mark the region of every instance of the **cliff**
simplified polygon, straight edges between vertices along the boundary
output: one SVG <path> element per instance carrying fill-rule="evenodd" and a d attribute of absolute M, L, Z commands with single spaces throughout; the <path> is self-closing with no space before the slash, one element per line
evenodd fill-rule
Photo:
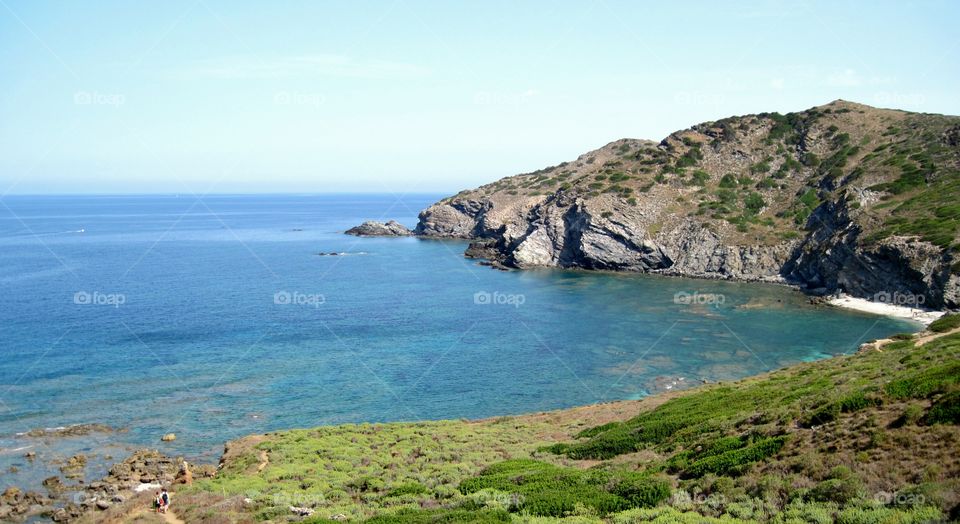
<path fill-rule="evenodd" d="M 560 165 L 509 177 L 445 199 L 422 211 L 415 233 L 423 237 L 475 239 L 471 250 L 514 268 L 543 266 L 661 273 L 694 277 L 791 283 L 817 295 L 841 290 L 856 296 L 942 309 L 960 307 L 960 264 L 958 260 L 958 230 L 960 215 L 960 117 L 879 109 L 842 100 L 794 114 L 762 113 L 707 122 L 674 133 L 659 142 L 623 138 Z"/>

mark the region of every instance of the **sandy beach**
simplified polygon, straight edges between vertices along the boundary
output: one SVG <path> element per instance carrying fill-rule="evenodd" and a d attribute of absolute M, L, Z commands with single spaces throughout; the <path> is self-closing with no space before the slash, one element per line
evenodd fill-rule
<path fill-rule="evenodd" d="M 922 323 L 925 327 L 945 314 L 944 312 L 904 306 L 880 302 L 876 302 L 861 298 L 853 297 L 845 294 L 829 300 L 828 303 L 834 306 L 875 314 L 916 321 Z"/>

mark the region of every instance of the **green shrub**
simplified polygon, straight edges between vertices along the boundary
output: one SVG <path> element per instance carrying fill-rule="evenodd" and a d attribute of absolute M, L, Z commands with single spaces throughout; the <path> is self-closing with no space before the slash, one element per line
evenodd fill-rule
<path fill-rule="evenodd" d="M 750 464 L 767 458 L 779 452 L 786 442 L 787 436 L 780 436 L 760 440 L 742 448 L 730 450 L 698 460 L 689 466 L 684 472 L 685 476 L 692 477 L 700 477 L 708 473 L 712 473 L 720 475 L 738 474 L 744 471 Z"/>
<path fill-rule="evenodd" d="M 812 500 L 823 502 L 834 502 L 842 505 L 854 500 L 864 497 L 864 489 L 862 481 L 857 477 L 846 467 L 838 467 L 831 471 L 830 478 L 820 483 L 810 491 L 809 496 Z"/>
<path fill-rule="evenodd" d="M 923 409 L 919 405 L 913 404 L 909 404 L 905 409 L 902 415 L 893 422 L 892 427 L 901 427 L 906 425 L 910 425 L 918 423 L 924 415 Z"/>
<path fill-rule="evenodd" d="M 624 422 L 615 421 L 604 424 L 583 430 L 576 434 L 575 438 L 579 439 L 592 437 L 609 430 L 620 427 L 624 427 Z"/>
<path fill-rule="evenodd" d="M 759 174 L 766 173 L 770 171 L 771 167 L 767 161 L 761 161 L 750 166 L 750 172 L 753 174 Z"/>
<path fill-rule="evenodd" d="M 756 188 L 761 189 L 767 189 L 774 188 L 778 187 L 778 183 L 775 178 L 768 177 L 763 179 L 756 184 Z"/>
<path fill-rule="evenodd" d="M 627 501 L 631 507 L 652 507 L 667 499 L 671 493 L 670 485 L 665 481 L 636 473 L 629 473 L 622 476 L 616 483 L 611 491 Z"/>
<path fill-rule="evenodd" d="M 755 192 L 751 192 L 744 197 L 744 204 L 746 209 L 749 213 L 754 214 L 758 213 L 766 204 L 764 200 L 760 194 Z"/>
<path fill-rule="evenodd" d="M 820 407 L 799 422 L 802 427 L 808 428 L 825 424 L 836 420 L 840 414 L 840 405 L 836 402 L 828 402 L 828 403 Z"/>
<path fill-rule="evenodd" d="M 588 508 L 602 515 L 631 508 L 655 505 L 670 496 L 670 485 L 665 481 L 634 472 L 617 472 L 565 468 L 534 460 L 511 460 L 488 467 L 479 476 L 463 481 L 459 490 L 466 495 L 486 489 L 518 494 L 518 503 L 515 509 L 535 515 L 559 517 L 572 513 L 578 506 Z"/>
<path fill-rule="evenodd" d="M 384 483 L 382 479 L 371 477 L 359 477 L 348 482 L 346 486 L 362 493 L 377 491 L 383 489 Z"/>
<path fill-rule="evenodd" d="M 427 488 L 421 484 L 416 482 L 408 482 L 399 484 L 390 488 L 386 495 L 388 497 L 397 497 L 405 495 L 420 495 L 428 492 Z"/>
<path fill-rule="evenodd" d="M 783 524 L 787 523 L 792 524 L 806 523 L 817 524 L 832 524 L 836 521 L 834 515 L 838 510 L 838 506 L 834 503 L 826 503 L 807 501 L 800 499 L 793 501 L 780 512 L 773 521 L 775 524 Z"/>
<path fill-rule="evenodd" d="M 944 395 L 933 404 L 923 419 L 923 423 L 928 425 L 939 424 L 960 424 L 960 391 L 954 391 Z"/>
<path fill-rule="evenodd" d="M 705 185 L 709 178 L 708 173 L 702 170 L 695 170 L 692 174 L 692 179 L 691 184 L 701 186 Z"/>
<path fill-rule="evenodd" d="M 889 396 L 900 399 L 913 398 L 927 398 L 932 395 L 943 391 L 950 385 L 960 382 L 960 361 L 947 364 L 930 367 L 910 377 L 893 381 L 886 385 L 885 391 Z"/>
<path fill-rule="evenodd" d="M 937 333 L 941 333 L 949 331 L 958 327 L 960 327 L 960 314 L 949 314 L 943 316 L 931 323 L 928 327 L 929 330 Z"/>
<path fill-rule="evenodd" d="M 856 412 L 871 406 L 878 406 L 882 401 L 880 398 L 872 396 L 867 396 L 863 391 L 857 391 L 846 396 L 840 399 L 837 403 L 840 411 L 844 413 Z"/>
<path fill-rule="evenodd" d="M 836 522 L 840 524 L 884 524 L 888 523 L 905 524 L 925 524 L 935 522 L 943 522 L 943 516 L 939 508 L 925 507 L 908 510 L 904 510 L 889 508 L 874 508 L 852 507 L 843 510 L 837 515 Z"/>
<path fill-rule="evenodd" d="M 648 438 L 653 439 L 657 435 L 669 434 L 669 428 L 659 424 L 652 424 L 648 430 L 637 431 L 625 425 L 621 425 L 597 434 L 588 441 L 567 445 L 562 452 L 572 459 L 608 459 L 623 454 L 638 451 L 640 443 Z"/>
<path fill-rule="evenodd" d="M 511 523 L 511 516 L 505 511 L 500 510 L 474 511 L 463 509 L 452 509 L 424 510 L 404 509 L 393 514 L 376 516 L 365 521 L 369 523 L 378 524 L 439 524 L 462 523 L 477 523 L 481 524 L 498 523 Z"/>

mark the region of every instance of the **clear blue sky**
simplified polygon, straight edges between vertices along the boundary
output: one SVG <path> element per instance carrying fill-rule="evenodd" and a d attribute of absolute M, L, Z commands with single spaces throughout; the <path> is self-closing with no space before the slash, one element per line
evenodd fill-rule
<path fill-rule="evenodd" d="M 94 192 L 205 192 L 452 191 L 564 161 L 623 136 L 655 139 L 702 121 L 751 112 L 799 110 L 840 98 L 881 106 L 960 115 L 960 2 L 694 2 L 543 1 L 425 2 L 403 0 L 376 2 L 238 2 L 199 0 L 64 2 L 0 0 L 0 194 Z"/>

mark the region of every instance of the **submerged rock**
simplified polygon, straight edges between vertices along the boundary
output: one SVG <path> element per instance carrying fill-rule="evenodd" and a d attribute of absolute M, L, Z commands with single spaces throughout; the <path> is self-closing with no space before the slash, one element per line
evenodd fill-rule
<path fill-rule="evenodd" d="M 414 233 L 411 230 L 394 220 L 383 223 L 376 221 L 367 221 L 358 226 L 348 229 L 345 233 L 349 235 L 360 236 L 410 236 Z"/>
<path fill-rule="evenodd" d="M 116 430 L 108 425 L 93 423 L 79 424 L 64 427 L 50 428 L 36 428 L 25 433 L 25 436 L 37 438 L 64 437 L 86 436 L 92 433 L 112 433 Z"/>

